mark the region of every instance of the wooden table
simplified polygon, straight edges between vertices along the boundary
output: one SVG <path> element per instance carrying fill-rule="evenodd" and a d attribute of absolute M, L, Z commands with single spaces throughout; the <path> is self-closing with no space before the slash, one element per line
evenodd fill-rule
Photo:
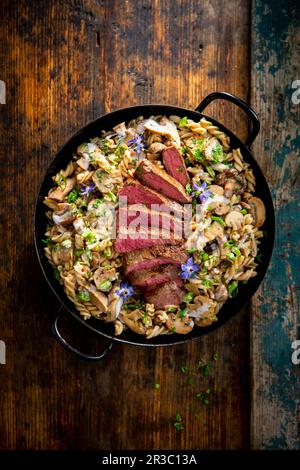
<path fill-rule="evenodd" d="M 1 105 L 1 253 L 0 340 L 5 341 L 7 350 L 6 365 L 0 365 L 0 449 L 258 449 L 299 448 L 299 367 L 291 363 L 291 342 L 296 339 L 299 320 L 296 289 L 299 278 L 299 213 L 297 209 L 299 133 L 299 106 L 292 103 L 292 82 L 299 78 L 299 7 L 292 1 L 234 0 L 121 1 L 117 0 L 19 1 L 3 0 L 0 7 L 2 22 L 0 33 L 1 78 L 6 84 L 6 105 Z M 52 338 L 51 323 L 59 306 L 43 278 L 34 252 L 32 222 L 35 199 L 41 179 L 56 151 L 75 130 L 105 112 L 137 103 L 160 102 L 195 108 L 204 96 L 215 90 L 230 91 L 250 103 L 261 117 L 262 131 L 252 149 L 271 187 L 277 214 L 277 238 L 272 263 L 261 288 L 249 306 L 223 327 L 196 343 L 165 349 L 147 349 L 117 345 L 103 363 L 87 363 L 73 357 Z M 248 133 L 245 118 L 235 107 L 220 102 L 207 111 L 244 139 Z M 87 349 L 97 351 L 103 346 L 100 339 L 85 335 L 72 324 L 73 340 Z M 183 365 L 193 372 L 201 358 L 210 364 L 208 377 L 202 370 L 195 375 L 181 371 Z M 211 389 L 208 406 L 197 400 L 196 393 Z M 181 414 L 184 429 L 181 433 L 174 428 L 175 414 Z M 153 390 L 153 383 L 160 383 L 160 390 Z"/>

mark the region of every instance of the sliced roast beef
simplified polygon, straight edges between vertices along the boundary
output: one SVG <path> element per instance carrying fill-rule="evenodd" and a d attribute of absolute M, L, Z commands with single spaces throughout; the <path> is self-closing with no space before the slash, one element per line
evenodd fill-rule
<path fill-rule="evenodd" d="M 150 248 L 137 250 L 124 254 L 123 263 L 124 271 L 126 275 L 134 271 L 137 271 L 143 269 L 150 269 L 155 268 L 161 265 L 168 264 L 172 264 L 179 266 L 187 261 L 188 256 L 185 249 L 183 245 L 175 246 L 169 245 L 171 246 L 154 246 Z"/>
<path fill-rule="evenodd" d="M 155 308 L 164 308 L 168 305 L 178 305 L 182 302 L 183 298 L 185 292 L 183 288 L 183 283 L 180 279 L 167 282 L 158 287 L 144 289 L 143 292 L 145 300 L 148 303 L 154 304 Z"/>
<path fill-rule="evenodd" d="M 179 279 L 179 275 L 180 271 L 178 267 L 174 265 L 164 265 L 153 269 L 145 269 L 133 272 L 129 276 L 131 283 L 135 286 L 139 288 L 151 288 L 165 283 L 169 281 Z"/>
<path fill-rule="evenodd" d="M 190 197 L 186 194 L 185 189 L 178 181 L 156 165 L 148 160 L 144 159 L 140 163 L 135 172 L 136 178 L 143 184 L 161 193 L 167 197 L 176 201 L 180 203 L 188 203 L 191 201 Z"/>
<path fill-rule="evenodd" d="M 183 242 L 182 238 L 176 238 L 176 234 L 172 233 L 166 232 L 162 229 L 143 227 L 139 227 L 136 229 L 132 229 L 125 227 L 119 227 L 118 236 L 115 242 L 115 248 L 117 252 L 124 253 L 129 252 L 135 250 L 147 248 L 160 245 L 181 245 Z"/>
<path fill-rule="evenodd" d="M 119 194 L 119 198 L 127 198 L 127 204 L 143 204 L 150 208 L 154 205 L 160 205 L 159 210 L 165 212 L 173 214 L 177 217 L 181 217 L 184 211 L 183 207 L 179 204 L 167 198 L 155 191 L 141 184 L 137 181 L 132 181 L 130 184 L 126 185 L 120 190 Z M 120 203 L 122 206 L 122 199 L 120 199 Z"/>
<path fill-rule="evenodd" d="M 182 220 L 175 218 L 169 214 L 148 208 L 144 205 L 140 204 L 134 204 L 119 208 L 117 216 L 117 226 L 133 227 L 140 226 L 148 227 L 153 228 L 162 228 L 167 231 L 174 233 L 175 232 L 181 239 L 183 232 L 183 224 Z"/>
<path fill-rule="evenodd" d="M 184 189 L 189 181 L 189 177 L 187 171 L 184 159 L 179 150 L 175 147 L 169 147 L 163 150 L 162 155 L 163 163 L 169 175 L 170 175 L 183 185 Z"/>

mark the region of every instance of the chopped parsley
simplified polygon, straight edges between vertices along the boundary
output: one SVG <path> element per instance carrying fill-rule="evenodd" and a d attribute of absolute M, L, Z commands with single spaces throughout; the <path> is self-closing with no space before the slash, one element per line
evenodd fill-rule
<path fill-rule="evenodd" d="M 177 311 L 177 308 L 175 307 L 169 307 L 167 310 L 168 313 L 172 313 Z"/>
<path fill-rule="evenodd" d="M 185 303 L 189 303 L 193 300 L 194 296 L 194 293 L 190 291 L 186 293 L 183 298 L 183 302 Z"/>
<path fill-rule="evenodd" d="M 202 251 L 199 255 L 199 261 L 202 261 L 203 262 L 209 259 L 209 257 L 208 253 L 207 253 L 204 251 Z"/>
<path fill-rule="evenodd" d="M 220 143 L 218 141 L 215 146 L 212 150 L 212 154 L 216 163 L 219 162 L 219 157 L 222 157 L 223 155 L 223 149 Z"/>
<path fill-rule="evenodd" d="M 90 300 L 90 296 L 88 292 L 86 291 L 82 291 L 77 294 L 77 298 L 81 301 L 88 302 Z"/>
<path fill-rule="evenodd" d="M 152 387 L 154 391 L 155 390 L 158 390 L 160 388 L 160 384 L 158 383 L 154 383 Z"/>
<path fill-rule="evenodd" d="M 79 195 L 79 191 L 77 189 L 73 189 L 69 194 L 67 197 L 67 202 L 70 203 L 74 203 L 77 199 Z"/>
<path fill-rule="evenodd" d="M 208 398 L 211 393 L 211 391 L 212 390 L 208 389 L 202 392 L 197 393 L 196 397 L 201 401 L 201 403 L 205 405 L 205 406 L 209 405 L 209 400 Z"/>
<path fill-rule="evenodd" d="M 246 208 L 244 208 L 239 211 L 244 215 L 246 215 L 248 212 Z"/>
<path fill-rule="evenodd" d="M 182 422 L 182 416 L 180 414 L 176 414 L 174 424 L 175 429 L 178 431 L 182 431 L 184 428 L 184 426 Z"/>
<path fill-rule="evenodd" d="M 44 243 L 46 246 L 50 246 L 51 244 L 51 240 L 48 236 L 47 238 L 41 240 L 43 244 Z"/>
<path fill-rule="evenodd" d="M 88 241 L 90 243 L 95 243 L 97 241 L 97 237 L 96 236 L 90 229 L 86 229 L 82 234 L 82 237 Z"/>
<path fill-rule="evenodd" d="M 92 207 L 96 209 L 100 207 L 99 206 L 103 203 L 103 199 L 96 199 L 92 205 Z"/>
<path fill-rule="evenodd" d="M 203 155 L 202 156 L 202 151 L 198 148 L 193 151 L 193 153 L 194 159 L 199 162 L 203 162 L 205 159 Z"/>
<path fill-rule="evenodd" d="M 185 190 L 186 188 L 186 193 L 189 194 L 192 192 L 192 188 L 190 183 L 188 183 L 187 182 L 186 186 Z"/>
<path fill-rule="evenodd" d="M 182 365 L 180 368 L 180 371 L 185 374 L 187 372 L 188 368 L 186 365 Z"/>
<path fill-rule="evenodd" d="M 179 313 L 179 318 L 182 318 L 180 319 L 184 318 L 188 311 L 189 310 L 185 308 L 185 309 L 180 310 Z"/>

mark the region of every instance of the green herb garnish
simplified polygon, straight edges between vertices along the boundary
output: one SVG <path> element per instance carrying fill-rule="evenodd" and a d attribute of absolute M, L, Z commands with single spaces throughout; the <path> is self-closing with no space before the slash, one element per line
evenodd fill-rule
<path fill-rule="evenodd" d="M 189 194 L 192 192 L 192 188 L 190 183 L 188 183 L 187 182 L 186 186 L 185 190 L 186 188 L 186 193 Z"/>
<path fill-rule="evenodd" d="M 246 208 L 244 208 L 239 211 L 244 215 L 246 215 L 248 212 Z"/>
<path fill-rule="evenodd" d="M 180 414 L 176 414 L 175 419 L 174 426 L 177 431 L 182 431 L 184 428 L 184 426 L 182 422 L 182 418 Z"/>
<path fill-rule="evenodd" d="M 90 300 L 90 296 L 88 292 L 86 291 L 82 291 L 77 294 L 77 298 L 81 301 L 88 302 Z"/>
<path fill-rule="evenodd" d="M 193 300 L 194 296 L 194 293 L 190 291 L 186 293 L 183 297 L 183 302 L 185 303 L 189 303 Z"/>
<path fill-rule="evenodd" d="M 211 216 L 211 218 L 212 220 L 217 222 L 224 227 L 226 226 L 225 222 L 221 217 L 215 216 Z"/>
<path fill-rule="evenodd" d="M 177 307 L 169 307 L 167 310 L 168 313 L 172 313 L 177 311 Z"/>
<path fill-rule="evenodd" d="M 232 297 L 235 292 L 236 295 L 238 287 L 238 283 L 237 281 L 233 281 L 229 284 L 228 289 L 229 295 Z"/>
<path fill-rule="evenodd" d="M 44 243 L 46 246 L 50 246 L 51 244 L 51 240 L 48 236 L 47 238 L 41 240 L 43 244 Z"/>
<path fill-rule="evenodd" d="M 111 200 L 111 201 L 115 203 L 117 200 L 117 196 L 111 191 L 110 190 L 107 194 L 107 195 Z"/>
<path fill-rule="evenodd" d="M 70 203 L 74 203 L 77 199 L 79 195 L 79 191 L 77 189 L 73 189 L 69 194 L 67 197 L 67 202 Z"/>
<path fill-rule="evenodd" d="M 187 117 L 183 117 L 180 121 L 178 126 L 179 128 L 183 128 L 187 126 L 188 124 L 188 119 Z"/>
<path fill-rule="evenodd" d="M 152 386 L 153 390 L 158 390 L 160 388 L 160 384 L 158 383 L 154 383 Z"/>
<path fill-rule="evenodd" d="M 206 166 L 206 169 L 210 176 L 213 178 L 215 177 L 215 173 L 212 167 L 208 166 L 207 168 Z"/>

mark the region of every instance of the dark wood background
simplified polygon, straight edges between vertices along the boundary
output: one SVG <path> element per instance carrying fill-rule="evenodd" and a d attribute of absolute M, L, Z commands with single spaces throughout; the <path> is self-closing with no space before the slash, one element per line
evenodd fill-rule
<path fill-rule="evenodd" d="M 0 365 L 0 449 L 196 449 L 299 448 L 299 367 L 291 364 L 291 341 L 297 339 L 299 316 L 297 308 L 297 281 L 299 277 L 297 183 L 297 153 L 299 149 L 299 107 L 291 102 L 292 82 L 299 78 L 299 9 L 294 1 L 233 0 L 121 1 L 117 0 L 19 1 L 3 0 L 1 4 L 0 56 L 1 60 L 0 79 L 5 81 L 7 89 L 6 105 L 0 105 L 1 155 L 2 176 L 1 181 L 0 340 L 6 341 L 7 365 Z M 74 131 L 105 112 L 140 103 L 158 102 L 195 108 L 204 96 L 215 90 L 230 91 L 250 103 L 261 117 L 262 130 L 253 150 L 271 186 L 277 215 L 277 239 L 272 263 L 263 285 L 248 308 L 223 327 L 196 343 L 165 349 L 147 349 L 117 345 L 103 363 L 88 363 L 77 359 L 60 347 L 51 334 L 51 322 L 60 307 L 42 276 L 33 247 L 33 218 L 34 204 L 40 182 L 57 149 Z M 247 134 L 247 123 L 244 116 L 234 107 L 219 103 L 207 111 L 244 139 Z M 72 340 L 87 350 L 99 351 L 104 343 L 66 321 L 65 331 L 72 331 Z M 200 358 L 210 363 L 209 375 L 181 373 L 181 365 L 194 371 Z M 196 398 L 196 394 L 210 388 L 210 404 L 204 405 Z M 173 426 L 176 413 L 182 416 L 184 431 L 177 432 Z M 152 390 L 153 383 L 160 383 L 160 390 Z"/>

